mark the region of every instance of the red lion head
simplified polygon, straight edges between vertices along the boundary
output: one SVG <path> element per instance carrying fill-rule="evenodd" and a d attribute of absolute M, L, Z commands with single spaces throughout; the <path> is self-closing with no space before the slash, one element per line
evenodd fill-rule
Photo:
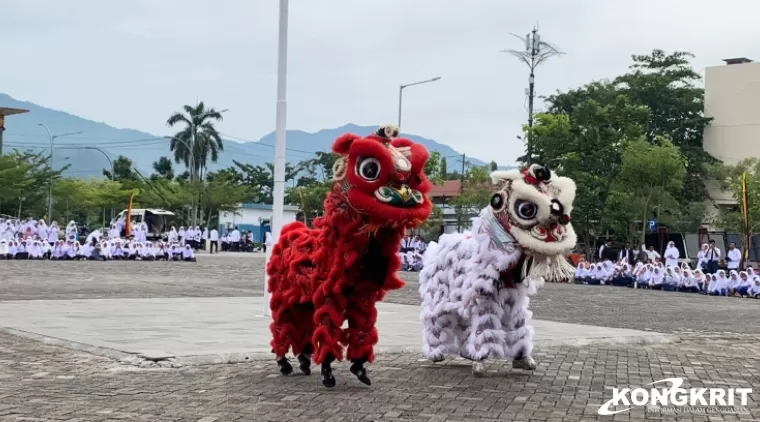
<path fill-rule="evenodd" d="M 369 217 L 371 225 L 381 227 L 397 227 L 410 228 L 419 226 L 431 214 L 432 204 L 426 195 L 431 190 L 431 184 L 423 171 L 429 155 L 425 147 L 408 139 L 398 138 L 398 128 L 394 126 L 383 126 L 374 133 L 366 137 L 350 134 L 343 135 L 334 141 L 332 150 L 341 157 L 336 160 L 333 170 L 335 185 L 344 196 L 348 205 L 359 213 Z"/>

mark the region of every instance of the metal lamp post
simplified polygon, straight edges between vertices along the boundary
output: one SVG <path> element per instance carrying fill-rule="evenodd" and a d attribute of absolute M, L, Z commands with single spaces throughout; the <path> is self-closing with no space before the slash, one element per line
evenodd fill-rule
<path fill-rule="evenodd" d="M 83 131 L 71 132 L 57 135 L 53 135 L 46 124 L 40 123 L 39 122 L 38 126 L 42 126 L 46 131 L 48 135 L 50 143 L 50 171 L 48 195 L 48 202 L 47 213 L 48 221 L 52 221 L 52 173 L 53 167 L 54 145 L 54 140 L 58 138 L 75 135 L 83 133 Z"/>
<path fill-rule="evenodd" d="M 538 28 L 534 26 L 534 29 L 523 38 L 517 35 L 513 34 L 512 35 L 524 42 L 525 46 L 525 50 L 512 50 L 514 49 L 500 50 L 514 56 L 527 65 L 530 69 L 529 80 L 529 85 L 526 93 L 528 96 L 528 127 L 532 129 L 533 123 L 533 111 L 535 95 L 535 71 L 536 67 L 553 56 L 565 54 L 547 42 L 542 41 L 538 33 Z M 532 162 L 532 157 L 531 132 L 529 131 L 526 137 L 526 161 L 529 166 Z"/>
<path fill-rule="evenodd" d="M 398 114 L 398 126 L 400 130 L 401 125 L 402 115 L 402 107 L 403 89 L 412 86 L 430 83 L 437 81 L 441 79 L 441 77 L 435 77 L 430 79 L 402 85 L 399 86 L 399 91 Z"/>
<path fill-rule="evenodd" d="M 99 152 L 105 156 L 108 161 L 110 165 L 111 170 L 110 175 L 111 173 L 111 181 L 115 181 L 115 171 L 114 167 L 113 162 L 108 154 L 103 150 L 97 147 L 87 146 L 83 149 L 90 150 L 94 150 Z M 114 217 L 114 210 L 115 209 L 111 208 L 111 218 L 113 221 Z"/>

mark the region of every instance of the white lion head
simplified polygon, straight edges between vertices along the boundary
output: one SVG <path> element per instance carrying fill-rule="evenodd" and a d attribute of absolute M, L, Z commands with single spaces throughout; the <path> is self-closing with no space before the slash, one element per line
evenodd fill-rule
<path fill-rule="evenodd" d="M 545 256 L 564 255 L 576 246 L 577 236 L 570 222 L 572 209 L 576 191 L 576 184 L 568 177 L 558 177 L 545 167 L 534 164 L 525 170 L 498 171 L 491 173 L 492 182 L 500 185 L 500 190 L 493 195 L 490 206 L 499 222 L 526 251 Z"/>

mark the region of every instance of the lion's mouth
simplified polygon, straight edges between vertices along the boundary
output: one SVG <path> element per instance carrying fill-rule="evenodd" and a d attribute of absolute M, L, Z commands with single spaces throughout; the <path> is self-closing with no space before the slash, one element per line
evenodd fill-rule
<path fill-rule="evenodd" d="M 413 207 L 420 205 L 424 203 L 424 196 L 420 191 L 412 189 L 407 185 L 402 185 L 398 188 L 387 186 L 383 186 L 377 189 L 374 194 L 377 200 L 392 206 L 404 208 Z"/>
<path fill-rule="evenodd" d="M 536 239 L 545 242 L 560 242 L 564 240 L 567 234 L 567 233 L 563 225 L 555 223 L 547 227 L 541 225 L 537 225 L 533 227 L 530 231 L 531 236 Z"/>

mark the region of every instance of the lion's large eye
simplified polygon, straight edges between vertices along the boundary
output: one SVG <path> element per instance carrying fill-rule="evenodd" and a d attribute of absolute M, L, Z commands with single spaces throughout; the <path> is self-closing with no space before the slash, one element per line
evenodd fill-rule
<path fill-rule="evenodd" d="M 380 176 L 381 166 L 379 160 L 370 157 L 368 158 L 363 158 L 358 161 L 356 170 L 356 174 L 368 181 L 373 181 L 377 180 Z"/>
<path fill-rule="evenodd" d="M 526 201 L 520 200 L 516 200 L 514 206 L 514 211 L 516 216 L 521 219 L 526 220 L 531 220 L 536 217 L 538 211 L 537 207 L 534 203 Z"/>

